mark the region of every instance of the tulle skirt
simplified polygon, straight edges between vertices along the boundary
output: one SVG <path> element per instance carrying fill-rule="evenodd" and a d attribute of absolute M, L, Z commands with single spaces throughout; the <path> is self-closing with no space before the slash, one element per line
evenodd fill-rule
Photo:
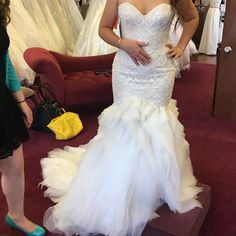
<path fill-rule="evenodd" d="M 45 196 L 49 197 L 57 204 L 47 210 L 44 220 L 44 224 L 49 231 L 56 232 L 61 232 L 68 236 L 77 233 L 81 235 L 91 235 L 100 234 L 112 236 L 140 236 L 148 221 L 153 218 L 155 210 L 165 202 L 173 212 L 183 213 L 201 205 L 196 198 L 201 189 L 196 186 L 197 182 L 193 174 L 189 153 L 189 145 L 186 141 L 183 127 L 178 120 L 178 112 L 175 100 L 171 100 L 167 106 L 159 107 L 142 98 L 128 98 L 118 105 L 114 104 L 103 111 L 99 118 L 99 127 L 97 135 L 86 145 L 78 147 L 67 147 L 63 150 L 57 149 L 51 152 L 48 157 L 41 160 L 44 180 L 41 184 L 47 187 Z"/>

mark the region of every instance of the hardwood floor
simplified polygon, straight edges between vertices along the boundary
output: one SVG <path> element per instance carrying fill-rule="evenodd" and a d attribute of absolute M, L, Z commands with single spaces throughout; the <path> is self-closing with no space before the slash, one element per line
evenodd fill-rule
<path fill-rule="evenodd" d="M 191 61 L 203 63 L 210 64 L 216 64 L 217 57 L 215 56 L 210 56 L 202 54 L 196 54 L 191 56 Z"/>

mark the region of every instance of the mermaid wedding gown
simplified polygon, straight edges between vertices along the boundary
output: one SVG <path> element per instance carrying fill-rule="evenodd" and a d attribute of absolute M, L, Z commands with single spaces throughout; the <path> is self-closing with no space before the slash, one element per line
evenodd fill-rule
<path fill-rule="evenodd" d="M 201 205 L 196 198 L 201 189 L 196 186 L 196 180 L 193 175 L 189 152 L 189 145 L 186 141 L 183 127 L 178 120 L 178 113 L 175 101 L 171 99 L 176 71 L 172 60 L 166 56 L 166 43 L 168 39 L 170 27 L 174 14 L 172 7 L 165 3 L 159 4 L 144 16 L 132 3 L 124 2 L 119 5 L 118 12 L 123 28 L 123 38 L 142 40 L 149 42 L 145 49 L 152 59 L 151 64 L 136 66 L 126 51 L 118 50 L 113 63 L 113 85 L 114 103 L 102 112 L 99 118 L 99 127 L 97 135 L 87 144 L 77 148 L 67 147 L 63 150 L 57 149 L 49 153 L 49 157 L 41 160 L 44 180 L 42 184 L 48 187 L 45 194 L 57 204 L 48 209 L 45 215 L 44 224 L 48 230 L 71 235 L 78 233 L 82 235 L 92 235 L 98 233 L 110 236 L 140 236 L 148 220 L 152 218 L 156 209 L 166 201 L 171 211 L 183 213 Z"/>

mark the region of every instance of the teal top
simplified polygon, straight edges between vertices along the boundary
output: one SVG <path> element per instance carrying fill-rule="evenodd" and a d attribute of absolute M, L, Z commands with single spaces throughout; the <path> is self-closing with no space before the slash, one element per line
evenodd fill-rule
<path fill-rule="evenodd" d="M 17 76 L 13 65 L 9 55 L 9 54 L 8 50 L 5 55 L 5 62 L 4 60 L 6 71 L 6 85 L 12 94 L 20 90 L 21 88 L 21 86 L 19 80 L 18 81 Z"/>

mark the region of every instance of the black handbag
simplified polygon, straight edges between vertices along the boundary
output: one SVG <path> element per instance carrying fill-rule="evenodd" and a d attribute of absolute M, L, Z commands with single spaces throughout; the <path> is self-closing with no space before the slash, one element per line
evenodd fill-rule
<path fill-rule="evenodd" d="M 33 122 L 31 127 L 36 130 L 41 131 L 48 132 L 52 132 L 47 126 L 50 122 L 51 120 L 55 118 L 61 114 L 60 107 L 51 89 L 51 87 L 47 84 L 43 83 L 41 84 L 40 84 L 36 90 L 36 101 L 37 101 L 33 110 Z"/>

